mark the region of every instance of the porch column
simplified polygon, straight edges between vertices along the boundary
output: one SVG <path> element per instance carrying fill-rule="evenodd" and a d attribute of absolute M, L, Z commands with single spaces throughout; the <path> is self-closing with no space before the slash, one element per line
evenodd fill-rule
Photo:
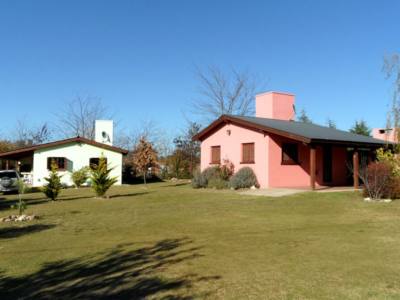
<path fill-rule="evenodd" d="M 359 153 L 357 148 L 355 148 L 353 154 L 353 175 L 354 189 L 358 189 L 359 187 Z"/>
<path fill-rule="evenodd" d="M 7 158 L 6 162 L 6 166 L 5 167 L 7 171 L 9 168 L 9 161 Z"/>
<path fill-rule="evenodd" d="M 310 145 L 310 188 L 313 190 L 315 190 L 316 172 L 316 150 L 315 145 Z"/>

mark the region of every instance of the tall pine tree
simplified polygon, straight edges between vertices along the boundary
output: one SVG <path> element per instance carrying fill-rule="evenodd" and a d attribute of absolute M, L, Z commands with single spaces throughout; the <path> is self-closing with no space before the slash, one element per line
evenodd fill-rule
<path fill-rule="evenodd" d="M 116 183 L 118 178 L 114 177 L 110 177 L 110 172 L 114 169 L 112 168 L 108 168 L 106 159 L 103 155 L 99 158 L 99 162 L 98 165 L 93 167 L 92 169 L 90 178 L 92 187 L 95 192 L 97 197 L 101 197 L 104 198 L 106 193 L 112 185 Z"/>
<path fill-rule="evenodd" d="M 56 163 L 52 159 L 51 164 L 51 169 L 48 177 L 43 178 L 47 182 L 42 189 L 43 193 L 47 196 L 46 197 L 54 201 L 57 199 L 60 192 L 62 188 L 61 179 L 62 176 L 59 175 L 57 171 L 58 171 L 58 168 Z"/>

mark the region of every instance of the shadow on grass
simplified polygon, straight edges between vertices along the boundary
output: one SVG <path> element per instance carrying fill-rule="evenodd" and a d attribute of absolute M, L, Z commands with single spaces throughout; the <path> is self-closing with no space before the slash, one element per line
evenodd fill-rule
<path fill-rule="evenodd" d="M 128 197 L 131 197 L 145 195 L 153 192 L 149 191 L 140 191 L 142 192 L 138 192 L 123 194 L 125 193 L 110 195 L 110 198 Z"/>
<path fill-rule="evenodd" d="M 162 271 L 197 258 L 202 255 L 197 253 L 198 248 L 190 247 L 191 240 L 186 239 L 168 239 L 156 243 L 148 247 L 144 247 L 134 250 L 128 250 L 126 245 L 117 246 L 114 250 L 99 253 L 77 259 L 64 260 L 43 265 L 39 271 L 22 277 L 10 277 L 0 274 L 0 299 L 16 299 L 20 298 L 29 299 L 146 299 L 151 296 L 160 299 L 191 299 L 195 297 L 203 297 L 210 294 L 192 294 L 191 291 L 194 283 L 207 281 L 218 280 L 220 276 L 200 276 L 193 273 L 178 277 L 167 277 L 162 275 Z"/>
<path fill-rule="evenodd" d="M 23 199 L 26 203 L 28 206 L 41 204 L 46 203 L 51 203 L 53 202 L 49 199 L 43 198 L 29 198 L 26 196 L 24 196 Z M 91 199 L 95 198 L 95 194 L 93 192 L 93 195 L 75 196 L 63 196 L 61 195 L 55 202 L 68 201 L 84 199 Z M 16 199 L 10 199 L 0 198 L 0 211 L 9 209 L 19 201 Z M 142 191 L 144 192 L 125 193 L 127 194 L 121 193 L 112 195 L 111 194 L 109 198 L 131 197 L 143 195 L 151 193 L 151 191 Z"/>
<path fill-rule="evenodd" d="M 30 225 L 19 227 L 14 227 L 0 228 L 0 239 L 5 239 L 16 238 L 20 236 L 38 232 L 50 229 L 55 227 L 55 225 L 35 224 L 31 225 Z"/>
<path fill-rule="evenodd" d="M 168 184 L 170 185 L 161 186 L 162 188 L 175 187 L 188 185 L 191 183 L 187 182 L 182 182 L 184 183 Z"/>
<path fill-rule="evenodd" d="M 51 201 L 47 199 L 37 199 L 22 198 L 22 199 L 28 206 L 33 205 L 35 205 L 44 203 L 48 203 Z M 9 200 L 1 201 L 0 204 L 0 211 L 10 209 L 12 205 L 19 203 L 17 199 L 12 199 L 14 200 Z"/>
<path fill-rule="evenodd" d="M 148 194 L 151 192 L 149 191 L 143 191 L 143 192 L 125 193 L 127 194 L 122 193 L 118 194 L 110 195 L 109 198 L 104 198 L 105 200 L 113 198 L 126 197 L 130 197 L 143 195 Z M 67 201 L 71 200 L 88 199 L 92 199 L 97 197 L 93 194 L 94 195 L 80 196 L 74 196 L 60 197 L 58 201 Z"/>

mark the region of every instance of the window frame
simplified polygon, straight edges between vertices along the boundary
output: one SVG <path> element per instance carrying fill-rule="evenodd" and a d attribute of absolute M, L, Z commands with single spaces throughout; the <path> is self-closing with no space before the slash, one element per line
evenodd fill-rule
<path fill-rule="evenodd" d="M 52 160 L 56 161 L 57 165 L 57 171 L 63 171 L 67 170 L 67 158 L 65 157 L 47 157 L 47 170 L 51 171 L 51 162 Z M 63 160 L 63 164 L 61 168 L 58 161 L 61 159 Z"/>
<path fill-rule="evenodd" d="M 281 146 L 281 165 L 298 165 L 300 164 L 299 159 L 299 145 L 298 143 L 284 142 Z M 285 146 L 295 147 L 296 151 L 296 159 L 294 159 L 284 151 Z M 284 160 L 284 156 L 286 154 L 290 159 L 288 160 Z"/>
<path fill-rule="evenodd" d="M 255 164 L 255 143 L 253 142 L 250 142 L 246 143 L 242 143 L 241 146 L 241 160 L 240 164 Z M 248 145 L 252 145 L 252 155 L 251 155 L 253 159 L 245 160 L 244 154 L 244 150 L 245 146 L 250 146 Z"/>
<path fill-rule="evenodd" d="M 221 164 L 221 146 L 219 145 L 213 145 L 215 146 L 211 146 L 210 149 L 211 153 L 210 158 L 210 164 L 213 165 L 217 165 Z M 218 148 L 219 150 L 219 157 L 217 162 L 217 160 L 213 160 L 214 156 L 213 158 L 213 149 L 217 149 Z"/>

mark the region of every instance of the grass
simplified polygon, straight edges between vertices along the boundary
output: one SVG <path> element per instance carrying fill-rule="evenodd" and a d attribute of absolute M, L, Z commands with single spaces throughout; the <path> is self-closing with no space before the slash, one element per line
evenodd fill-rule
<path fill-rule="evenodd" d="M 400 201 L 384 204 L 364 203 L 358 193 L 305 193 L 279 198 L 255 197 L 240 195 L 232 191 L 192 190 L 189 185 L 166 183 L 113 187 L 110 199 L 95 199 L 90 188 L 64 190 L 60 201 L 53 203 L 45 201 L 40 193 L 25 195 L 28 203 L 28 213 L 42 216 L 38 221 L 22 224 L 0 224 L 0 299 L 16 299 L 20 297 L 39 299 L 85 299 L 89 298 L 132 299 L 189 299 L 193 298 L 230 299 L 400 299 Z M 11 195 L 0 198 L 0 217 L 12 213 L 8 207 L 17 197 Z"/>

